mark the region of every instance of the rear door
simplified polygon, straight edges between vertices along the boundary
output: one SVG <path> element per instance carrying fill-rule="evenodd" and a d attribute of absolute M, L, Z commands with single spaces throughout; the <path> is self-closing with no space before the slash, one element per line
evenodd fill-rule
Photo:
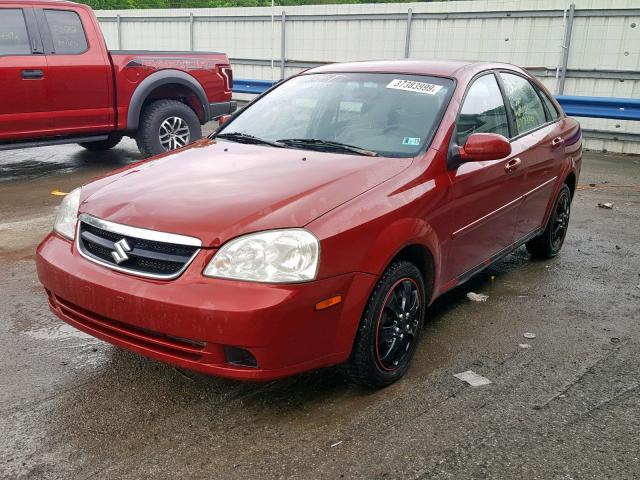
<path fill-rule="evenodd" d="M 29 8 L 10 7 L 1 6 L 0 11 L 0 140 L 13 140 L 41 136 L 50 133 L 52 126 L 47 89 L 49 79 L 46 59 L 35 20 L 33 9 Z"/>
<path fill-rule="evenodd" d="M 514 235 L 516 241 L 522 240 L 536 233 L 542 227 L 546 211 L 557 183 L 564 141 L 561 128 L 558 123 L 558 114 L 554 107 L 555 116 L 549 112 L 543 101 L 542 92 L 525 77 L 512 72 L 503 72 L 500 75 L 508 105 L 512 112 L 516 129 L 516 136 L 512 141 L 512 152 L 522 160 L 525 172 L 523 198 L 518 213 Z"/>
<path fill-rule="evenodd" d="M 454 227 L 452 232 L 447 264 L 447 280 L 472 274 L 476 269 L 511 245 L 523 186 L 523 171 L 520 160 L 515 154 L 500 160 L 469 162 L 463 164 L 449 174 L 452 184 L 453 197 L 451 214 Z M 471 133 L 498 133 L 510 139 L 512 126 L 509 121 L 501 90 L 494 73 L 488 73 L 475 79 L 466 93 L 456 125 L 458 146 L 463 144 Z"/>
<path fill-rule="evenodd" d="M 103 42 L 102 38 L 94 34 L 88 36 L 85 26 L 89 29 L 97 28 L 88 12 L 83 7 L 76 10 L 52 6 L 51 8 L 35 9 L 43 36 L 43 40 L 49 69 L 50 85 L 52 93 L 51 104 L 54 125 L 59 134 L 77 134 L 109 131 L 114 127 L 114 106 L 112 98 L 112 69 L 104 47 L 98 43 Z"/>

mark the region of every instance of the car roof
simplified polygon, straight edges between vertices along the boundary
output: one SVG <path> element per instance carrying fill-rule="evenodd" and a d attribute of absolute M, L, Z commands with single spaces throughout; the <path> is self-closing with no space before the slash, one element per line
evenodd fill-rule
<path fill-rule="evenodd" d="M 484 70 L 501 68 L 511 70 L 520 71 L 521 69 L 513 65 L 505 63 L 485 62 L 479 62 L 459 60 L 392 60 L 390 61 L 371 61 L 327 64 L 307 71 L 306 73 L 357 72 L 382 73 L 398 73 L 424 75 L 430 75 L 452 77 L 458 77 L 457 73 L 463 70 L 477 72 Z"/>

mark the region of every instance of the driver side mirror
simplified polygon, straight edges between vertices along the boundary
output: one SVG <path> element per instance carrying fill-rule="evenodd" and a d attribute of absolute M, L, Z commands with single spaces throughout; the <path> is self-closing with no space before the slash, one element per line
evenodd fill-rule
<path fill-rule="evenodd" d="M 493 133 L 474 133 L 468 137 L 463 147 L 459 147 L 459 158 L 461 163 L 473 161 L 478 161 L 497 160 L 506 157 L 511 154 L 511 146 L 509 142 L 504 136 Z"/>

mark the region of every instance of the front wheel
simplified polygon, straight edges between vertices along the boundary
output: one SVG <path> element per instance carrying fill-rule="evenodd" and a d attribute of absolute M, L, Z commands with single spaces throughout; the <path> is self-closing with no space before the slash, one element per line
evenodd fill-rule
<path fill-rule="evenodd" d="M 559 252 L 564 242 L 568 228 L 572 198 L 570 188 L 565 184 L 563 184 L 558 194 L 551 214 L 544 232 L 540 235 L 534 238 L 525 244 L 528 251 L 533 258 L 544 259 L 554 258 Z"/>
<path fill-rule="evenodd" d="M 202 137 L 201 125 L 197 115 L 188 105 L 176 100 L 158 100 L 150 104 L 143 110 L 140 120 L 140 124 L 136 139 L 139 150 L 145 156 L 155 155 L 186 146 Z"/>
<path fill-rule="evenodd" d="M 405 374 L 414 355 L 424 318 L 426 297 L 423 277 L 416 266 L 406 261 L 396 261 L 389 266 L 377 284 L 368 302 L 358 330 L 350 358 L 341 368 L 346 377 L 353 382 L 372 388 L 379 388 L 393 383 Z"/>

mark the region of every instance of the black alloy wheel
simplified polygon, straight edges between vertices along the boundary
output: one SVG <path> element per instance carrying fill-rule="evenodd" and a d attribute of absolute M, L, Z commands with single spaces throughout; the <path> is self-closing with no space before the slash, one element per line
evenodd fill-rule
<path fill-rule="evenodd" d="M 562 190 L 561 193 L 557 201 L 553 215 L 552 220 L 551 240 L 552 246 L 555 250 L 559 250 L 565 238 L 568 228 L 570 213 L 570 207 L 571 203 L 570 194 Z"/>
<path fill-rule="evenodd" d="M 542 259 L 547 259 L 555 257 L 562 248 L 567 233 L 570 218 L 572 197 L 571 191 L 567 185 L 563 184 L 556 198 L 553 209 L 545 229 L 542 233 L 525 244 L 527 249 L 533 258 Z"/>
<path fill-rule="evenodd" d="M 414 355 L 422 327 L 428 295 L 421 271 L 412 263 L 403 260 L 393 262 L 385 271 L 377 283 L 369 299 L 359 325 L 351 355 L 345 364 L 341 365 L 342 372 L 350 381 L 372 388 L 378 388 L 391 384 L 403 376 L 407 370 Z"/>
<path fill-rule="evenodd" d="M 398 368 L 404 361 L 415 341 L 422 310 L 419 289 L 416 281 L 410 278 L 402 278 L 396 282 L 388 292 L 378 318 L 376 333 L 376 359 L 383 370 L 392 371 Z"/>

